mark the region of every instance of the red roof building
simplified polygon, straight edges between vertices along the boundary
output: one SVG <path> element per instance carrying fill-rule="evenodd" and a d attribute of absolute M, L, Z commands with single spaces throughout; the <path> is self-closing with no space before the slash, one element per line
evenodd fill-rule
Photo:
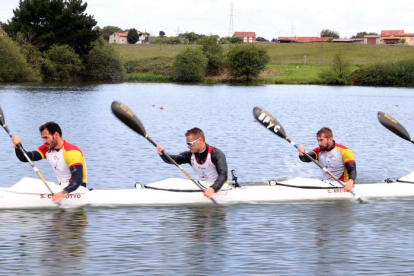
<path fill-rule="evenodd" d="M 109 43 L 112 44 L 127 44 L 127 38 L 128 32 L 114 32 L 109 38 Z"/>
<path fill-rule="evenodd" d="M 408 38 L 408 41 L 410 41 L 410 37 L 414 37 L 409 35 L 411 34 L 407 34 L 407 36 L 406 35 L 404 32 L 404 30 L 382 30 L 381 33 L 381 42 L 384 44 L 397 44 L 401 43 L 401 39 L 405 37 L 409 37 Z"/>
<path fill-rule="evenodd" d="M 403 35 L 404 34 L 404 30 L 382 30 L 380 35 L 382 36 L 380 37 L 399 37 Z"/>
<path fill-rule="evenodd" d="M 404 33 L 402 37 L 403 38 L 405 39 L 405 44 L 412 46 L 414 46 L 414 33 Z"/>
<path fill-rule="evenodd" d="M 248 43 L 252 43 L 256 41 L 256 36 L 255 32 L 235 32 L 233 36 L 240 37 L 243 39 L 243 42 Z"/>

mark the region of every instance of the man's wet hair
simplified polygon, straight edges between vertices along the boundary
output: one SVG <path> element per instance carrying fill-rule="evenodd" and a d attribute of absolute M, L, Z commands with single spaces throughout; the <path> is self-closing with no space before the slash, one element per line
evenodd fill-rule
<path fill-rule="evenodd" d="M 205 137 L 204 132 L 199 128 L 195 127 L 187 131 L 185 135 L 186 137 L 192 135 L 197 138 L 203 137 L 203 141 L 205 141 Z"/>
<path fill-rule="evenodd" d="M 41 132 L 47 129 L 50 134 L 52 135 L 57 132 L 59 133 L 62 138 L 62 132 L 60 127 L 57 123 L 53 122 L 47 122 L 39 127 L 39 131 Z"/>
<path fill-rule="evenodd" d="M 316 136 L 318 137 L 322 135 L 320 134 L 324 134 L 325 137 L 328 138 L 328 139 L 333 137 L 333 133 L 331 129 L 328 127 L 323 127 L 317 132 Z"/>

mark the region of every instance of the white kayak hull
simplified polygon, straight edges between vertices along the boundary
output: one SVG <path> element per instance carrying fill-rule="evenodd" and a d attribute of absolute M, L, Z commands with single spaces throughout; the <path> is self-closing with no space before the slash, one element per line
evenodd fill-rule
<path fill-rule="evenodd" d="M 214 204 L 204 196 L 189 179 L 170 178 L 161 181 L 145 185 L 146 189 L 139 186 L 133 189 L 107 190 L 89 190 L 83 187 L 68 195 L 62 202 L 60 206 L 65 207 L 92 206 L 117 206 L 140 205 L 175 205 L 198 204 Z M 332 187 L 340 185 L 316 179 L 304 178 L 294 178 L 277 182 L 276 186 L 262 185 L 244 186 L 240 188 L 231 188 L 222 190 L 214 195 L 214 199 L 220 204 L 257 203 L 286 202 L 329 200 L 345 200 L 354 198 L 351 193 L 346 192 L 340 187 Z M 51 197 L 46 187 L 40 180 L 32 178 L 24 178 L 10 188 L 0 188 L 0 209 L 58 207 L 58 205 L 52 202 Z M 359 184 L 355 186 L 354 192 L 365 199 L 383 198 L 414 197 L 414 173 L 398 179 L 398 182 L 387 183 Z M 53 183 L 49 183 L 54 193 L 61 191 L 62 187 Z"/>

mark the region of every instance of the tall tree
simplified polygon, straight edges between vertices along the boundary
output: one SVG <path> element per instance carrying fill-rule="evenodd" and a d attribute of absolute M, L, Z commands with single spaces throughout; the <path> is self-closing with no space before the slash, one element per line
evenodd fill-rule
<path fill-rule="evenodd" d="M 115 32 L 120 32 L 124 31 L 120 28 L 116 26 L 111 26 L 110 25 L 103 27 L 100 31 L 100 32 L 105 40 L 108 42 L 109 40 L 110 35 L 111 35 Z"/>
<path fill-rule="evenodd" d="M 326 37 L 339 38 L 340 36 L 338 32 L 331 30 L 327 29 L 323 29 L 321 32 L 321 37 Z"/>
<path fill-rule="evenodd" d="M 161 30 L 159 33 L 159 37 L 165 37 L 166 33 L 165 32 Z"/>
<path fill-rule="evenodd" d="M 350 37 L 353 38 L 362 38 L 366 35 L 377 35 L 377 33 L 373 32 L 368 32 L 370 33 L 363 31 L 365 32 L 359 32 L 354 36 Z"/>
<path fill-rule="evenodd" d="M 127 34 L 127 39 L 128 43 L 133 44 L 134 44 L 138 41 L 139 37 L 139 35 L 136 29 L 132 28 L 134 29 L 130 29 Z"/>
<path fill-rule="evenodd" d="M 92 49 L 93 43 L 100 35 L 98 30 L 92 30 L 96 23 L 94 17 L 85 13 L 87 7 L 87 3 L 82 3 L 82 0 L 20 0 L 19 7 L 13 10 L 14 15 L 12 19 L 2 25 L 7 34 L 14 39 L 20 34 L 30 43 L 37 46 L 42 52 L 50 49 L 52 45 L 70 45 L 79 55 L 84 56 Z"/>
<path fill-rule="evenodd" d="M 263 42 L 268 42 L 270 41 L 262 37 L 258 37 L 257 36 L 256 41 Z"/>
<path fill-rule="evenodd" d="M 187 32 L 183 34 L 184 35 L 181 35 L 187 39 L 189 43 L 194 43 L 198 40 L 199 36 L 199 35 L 194 32 L 190 32 L 190 33 Z"/>

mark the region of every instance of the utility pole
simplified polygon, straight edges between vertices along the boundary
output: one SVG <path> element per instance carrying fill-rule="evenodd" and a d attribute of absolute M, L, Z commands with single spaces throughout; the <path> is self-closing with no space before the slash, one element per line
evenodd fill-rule
<path fill-rule="evenodd" d="M 229 18 L 230 16 L 229 29 L 229 37 L 232 37 L 234 33 L 234 28 L 233 19 L 234 13 L 233 4 L 233 0 L 231 0 L 230 7 L 230 13 Z"/>

